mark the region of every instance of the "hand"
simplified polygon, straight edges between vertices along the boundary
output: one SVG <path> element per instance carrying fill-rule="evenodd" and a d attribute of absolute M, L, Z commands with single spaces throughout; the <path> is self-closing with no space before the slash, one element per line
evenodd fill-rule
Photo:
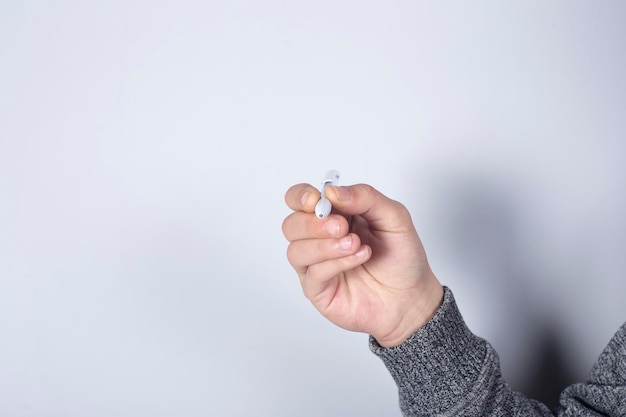
<path fill-rule="evenodd" d="M 305 295 L 326 318 L 342 328 L 371 334 L 381 346 L 388 347 L 399 345 L 432 318 L 443 300 L 443 288 L 432 272 L 408 211 L 402 204 L 388 198 L 370 186 L 362 184 L 345 187 L 329 186 L 326 191 L 327 198 L 333 203 L 333 214 L 324 219 L 316 218 L 314 208 L 320 196 L 319 191 L 311 185 L 299 184 L 290 188 L 285 195 L 286 204 L 294 211 L 283 221 L 283 233 L 290 242 L 287 253 L 288 260 L 297 272 Z"/>

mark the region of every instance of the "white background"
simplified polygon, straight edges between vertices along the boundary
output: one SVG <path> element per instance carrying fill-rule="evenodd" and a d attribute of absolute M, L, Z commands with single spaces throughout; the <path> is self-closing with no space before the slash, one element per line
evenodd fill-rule
<path fill-rule="evenodd" d="M 368 182 L 409 207 L 439 280 L 453 289 L 471 330 L 490 340 L 499 351 L 505 377 L 517 388 L 532 387 L 546 359 L 556 352 L 566 378 L 581 379 L 626 315 L 626 195 L 625 137 L 626 124 L 626 4 L 620 1 L 400 2 L 344 1 L 5 1 L 0 1 L 0 415 L 20 416 L 398 416 L 396 389 L 381 362 L 368 351 L 366 335 L 345 332 L 324 321 L 303 296 L 285 257 L 286 244 L 279 227 L 287 213 L 282 194 L 298 181 L 318 184 L 326 169 L 340 169 L 343 183 Z"/>

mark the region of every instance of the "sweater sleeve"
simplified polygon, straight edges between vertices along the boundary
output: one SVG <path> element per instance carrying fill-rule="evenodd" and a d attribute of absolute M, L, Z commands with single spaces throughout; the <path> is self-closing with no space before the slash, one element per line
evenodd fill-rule
<path fill-rule="evenodd" d="M 451 291 L 446 287 L 443 304 L 430 322 L 416 332 L 401 345 L 390 348 L 382 347 L 370 336 L 370 348 L 384 363 L 398 386 L 401 412 L 406 416 L 540 416 L 601 416 L 626 416 L 626 386 L 624 382 L 626 375 L 626 324 L 622 327 L 596 365 L 588 383 L 574 385 L 563 392 L 561 399 L 562 408 L 553 412 L 544 405 L 513 390 L 502 378 L 497 353 L 489 343 L 471 333 L 460 314 Z"/>

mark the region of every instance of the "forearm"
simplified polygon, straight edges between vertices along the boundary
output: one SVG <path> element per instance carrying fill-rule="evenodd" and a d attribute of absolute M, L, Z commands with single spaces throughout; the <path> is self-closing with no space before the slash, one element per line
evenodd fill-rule
<path fill-rule="evenodd" d="M 472 334 L 465 324 L 455 302 L 451 291 L 446 289 L 443 304 L 429 323 L 415 333 L 402 344 L 393 348 L 382 348 L 373 337 L 370 341 L 371 350 L 381 358 L 389 370 L 399 388 L 400 404 L 404 416 L 489 416 L 493 415 L 546 416 L 553 415 L 547 407 L 512 390 L 502 379 L 497 353 L 486 341 Z"/>

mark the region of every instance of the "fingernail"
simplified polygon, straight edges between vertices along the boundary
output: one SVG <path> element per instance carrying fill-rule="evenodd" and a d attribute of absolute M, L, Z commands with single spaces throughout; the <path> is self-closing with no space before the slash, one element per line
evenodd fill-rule
<path fill-rule="evenodd" d="M 309 191 L 302 193 L 300 200 L 303 207 L 307 206 L 306 205 L 307 200 L 310 193 L 310 191 Z"/>
<path fill-rule="evenodd" d="M 329 234 L 334 236 L 339 234 L 340 229 L 340 225 L 338 221 L 335 219 L 328 219 L 328 220 L 325 225 L 325 229 Z"/>
<path fill-rule="evenodd" d="M 366 257 L 368 253 L 368 249 L 367 246 L 362 246 L 359 249 L 355 254 L 357 257 L 362 258 Z"/>
<path fill-rule="evenodd" d="M 342 250 L 348 250 L 351 248 L 352 244 L 352 237 L 349 235 L 344 237 L 339 240 L 339 245 Z"/>

